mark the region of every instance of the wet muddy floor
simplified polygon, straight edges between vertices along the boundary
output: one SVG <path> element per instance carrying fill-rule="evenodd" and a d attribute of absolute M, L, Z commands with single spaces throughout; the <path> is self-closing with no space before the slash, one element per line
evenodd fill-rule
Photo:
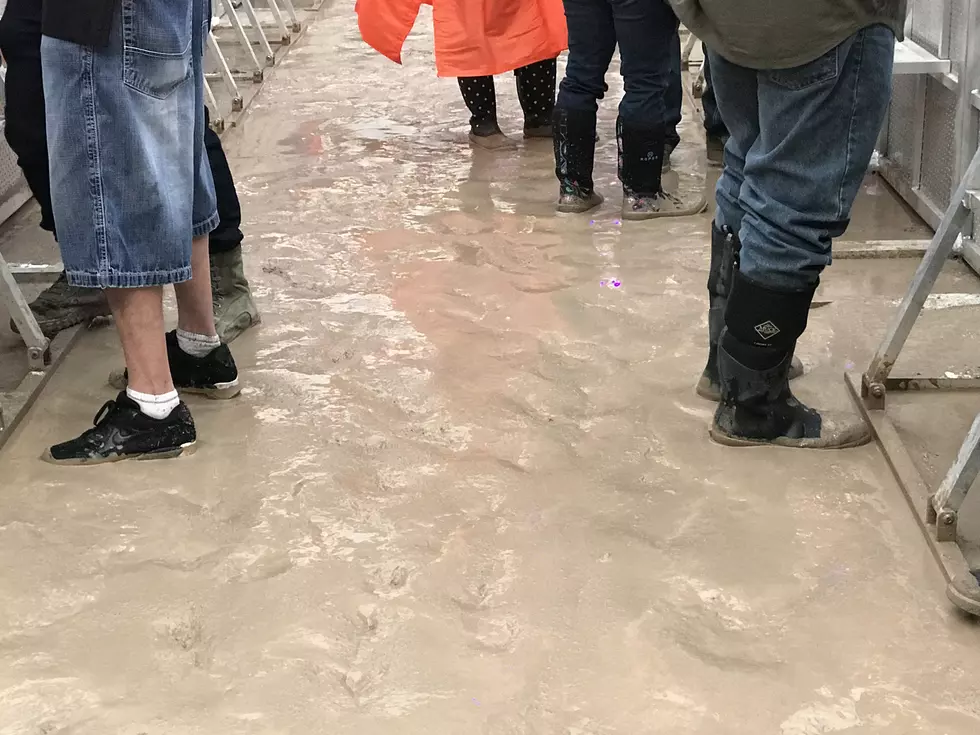
<path fill-rule="evenodd" d="M 400 69 L 361 45 L 349 3 L 326 10 L 272 75 L 240 127 L 224 136 L 246 212 L 246 261 L 265 321 L 233 345 L 248 388 L 233 402 L 190 401 L 203 440 L 193 458 L 82 469 L 53 468 L 37 461 L 45 445 L 81 431 L 112 392 L 104 380 L 120 358 L 112 330 L 85 333 L 0 459 L 0 733 L 7 735 L 387 734 L 518 735 L 813 735 L 851 733 L 975 735 L 980 729 L 980 627 L 950 611 L 941 577 L 876 446 L 838 453 L 725 449 L 707 439 L 712 408 L 692 392 L 705 357 L 708 217 L 623 224 L 616 207 L 614 120 L 619 76 L 602 111 L 596 176 L 608 203 L 591 217 L 555 217 L 551 143 L 530 141 L 509 152 L 474 151 L 465 143 L 466 117 L 454 81 L 435 79 L 426 15 Z M 828 273 L 799 351 L 809 371 L 797 388 L 802 398 L 847 409 L 842 372 L 864 366 L 914 269 L 915 261 L 840 261 Z M 849 240 L 928 237 L 881 183 L 869 177 Z M 976 310 L 938 307 L 928 313 L 908 360 L 937 364 L 936 345 L 977 344 Z M 695 198 L 708 187 L 697 120 L 689 107 L 670 185 Z M 503 128 L 516 135 L 521 126 L 512 77 L 497 79 Z M 979 293 L 977 278 L 952 262 L 939 283 L 949 293 Z M 946 420 L 967 424 L 978 400 L 964 397 Z M 951 432 L 937 457 L 959 441 Z"/>

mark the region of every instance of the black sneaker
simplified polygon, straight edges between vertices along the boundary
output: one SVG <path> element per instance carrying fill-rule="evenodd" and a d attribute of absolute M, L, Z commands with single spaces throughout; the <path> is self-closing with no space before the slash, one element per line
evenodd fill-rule
<path fill-rule="evenodd" d="M 177 390 L 184 393 L 199 394 L 214 399 L 232 399 L 241 393 L 237 367 L 227 344 L 222 344 L 203 358 L 197 358 L 186 353 L 180 348 L 175 330 L 166 334 L 168 357 L 172 379 Z M 128 384 L 128 372 L 124 369 L 110 373 L 109 384 L 119 390 L 124 390 Z"/>
<path fill-rule="evenodd" d="M 123 392 L 113 401 L 108 401 L 95 417 L 94 427 L 73 440 L 53 446 L 43 456 L 44 460 L 54 464 L 69 465 L 90 465 L 132 459 L 163 459 L 193 453 L 196 441 L 196 428 L 187 406 L 182 401 L 165 419 L 157 420 L 143 414 L 137 404 Z"/>

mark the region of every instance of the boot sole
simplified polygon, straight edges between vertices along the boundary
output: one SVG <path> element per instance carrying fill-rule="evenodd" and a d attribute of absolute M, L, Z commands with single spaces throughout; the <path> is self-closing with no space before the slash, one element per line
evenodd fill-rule
<path fill-rule="evenodd" d="M 489 136 L 479 136 L 469 133 L 469 141 L 475 146 L 487 150 L 510 150 L 518 148 L 517 142 L 501 133 L 499 133 Z"/>
<path fill-rule="evenodd" d="M 128 460 L 143 461 L 176 458 L 182 456 L 190 456 L 196 452 L 196 440 L 182 445 L 176 448 L 138 454 L 114 455 L 107 457 L 77 459 L 75 458 L 60 460 L 54 458 L 48 449 L 42 456 L 42 460 L 50 464 L 60 466 L 88 466 L 115 463 Z"/>
<path fill-rule="evenodd" d="M 52 339 L 61 332 L 77 325 L 91 322 L 96 319 L 103 319 L 111 317 L 111 312 L 106 308 L 104 309 L 94 309 L 77 318 L 68 319 L 68 318 L 46 322 L 38 320 L 42 333 L 48 340 Z M 8 325 L 13 333 L 19 335 L 19 329 L 14 321 L 11 319 Z"/>
<path fill-rule="evenodd" d="M 771 440 L 756 440 L 733 436 L 720 432 L 713 425 L 709 431 L 710 438 L 716 443 L 724 446 L 745 448 L 775 446 L 787 448 L 813 450 L 833 450 L 854 448 L 863 446 L 871 442 L 873 437 L 869 435 L 844 443 L 832 445 L 818 445 L 814 444 L 802 445 L 796 440 L 781 437 Z"/>
<path fill-rule="evenodd" d="M 661 218 L 668 218 L 694 216 L 703 213 L 707 208 L 707 200 L 702 196 L 697 204 L 684 209 L 674 210 L 663 210 L 656 212 L 648 212 L 638 213 L 623 211 L 622 218 L 629 221 L 640 221 Z"/>
<path fill-rule="evenodd" d="M 556 212 L 563 214 L 583 214 L 598 208 L 602 204 L 600 202 L 593 205 L 585 207 L 572 207 L 560 205 L 556 205 Z"/>
<path fill-rule="evenodd" d="M 948 600 L 958 608 L 964 612 L 976 616 L 980 616 L 980 601 L 963 595 L 955 587 L 952 583 L 948 584 L 946 593 Z"/>

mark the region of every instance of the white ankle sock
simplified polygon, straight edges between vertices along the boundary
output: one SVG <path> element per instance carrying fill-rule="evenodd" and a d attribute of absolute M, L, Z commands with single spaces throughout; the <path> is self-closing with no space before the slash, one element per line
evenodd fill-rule
<path fill-rule="evenodd" d="M 127 387 L 126 392 L 130 399 L 137 403 L 142 413 L 156 420 L 161 420 L 169 416 L 173 409 L 179 405 L 180 401 L 177 390 L 161 395 L 144 394 Z"/>
<path fill-rule="evenodd" d="M 217 335 L 209 336 L 186 331 L 181 329 L 177 329 L 177 336 L 178 344 L 182 351 L 194 357 L 203 358 L 209 354 L 221 344 L 220 339 Z"/>

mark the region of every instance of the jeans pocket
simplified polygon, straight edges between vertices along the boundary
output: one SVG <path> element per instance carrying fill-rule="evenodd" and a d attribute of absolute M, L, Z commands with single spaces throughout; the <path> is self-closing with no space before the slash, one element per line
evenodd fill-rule
<path fill-rule="evenodd" d="M 136 91 L 155 98 L 165 99 L 192 76 L 193 13 L 194 0 L 171 0 L 164 2 L 157 0 L 122 0 L 123 69 L 124 83 Z"/>
<path fill-rule="evenodd" d="M 791 91 L 799 91 L 836 78 L 839 73 L 839 46 L 810 63 L 788 69 L 770 70 L 767 75 L 770 82 Z"/>

